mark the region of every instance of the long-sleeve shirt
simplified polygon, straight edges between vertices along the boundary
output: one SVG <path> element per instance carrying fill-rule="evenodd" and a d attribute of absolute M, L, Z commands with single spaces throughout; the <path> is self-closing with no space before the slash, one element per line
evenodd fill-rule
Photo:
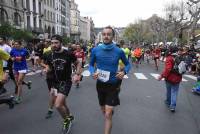
<path fill-rule="evenodd" d="M 118 63 L 120 59 L 121 59 L 125 66 L 124 70 L 127 74 L 128 73 L 131 67 L 131 66 L 123 51 L 114 44 L 113 43 L 107 45 L 103 44 L 96 47 L 92 50 L 90 63 L 89 68 L 90 73 L 93 74 L 96 70 L 99 74 L 99 76 L 98 80 L 108 83 L 115 83 L 119 80 L 116 77 L 118 69 Z M 96 62 L 96 67 L 95 65 Z"/>

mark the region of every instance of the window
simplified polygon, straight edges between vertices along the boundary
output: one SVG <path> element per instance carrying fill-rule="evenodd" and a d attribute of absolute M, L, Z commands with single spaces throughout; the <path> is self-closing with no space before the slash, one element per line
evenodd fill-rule
<path fill-rule="evenodd" d="M 45 8 L 44 12 L 44 16 L 46 20 L 47 18 L 46 12 L 47 13 Z"/>
<path fill-rule="evenodd" d="M 35 29 L 37 25 L 35 24 L 37 24 L 36 19 L 36 17 L 34 17 L 33 20 L 34 27 Z"/>
<path fill-rule="evenodd" d="M 21 24 L 20 25 L 21 21 L 21 15 L 20 17 L 19 13 L 15 12 L 14 15 L 14 23 L 16 26 L 20 26 Z"/>
<path fill-rule="evenodd" d="M 49 20 L 49 11 L 47 11 L 47 20 Z"/>
<path fill-rule="evenodd" d="M 29 12 L 30 10 L 30 1 L 28 0 L 26 0 L 26 7 Z"/>
<path fill-rule="evenodd" d="M 8 16 L 6 10 L 2 9 L 0 9 L 0 19 L 1 17 L 0 22 L 1 24 L 6 23 L 8 20 Z"/>
<path fill-rule="evenodd" d="M 56 1 L 52 0 L 52 5 L 53 3 L 52 7 L 55 8 L 55 2 Z"/>
<path fill-rule="evenodd" d="M 39 27 L 41 30 L 42 26 L 42 22 L 40 18 L 39 23 Z"/>
<path fill-rule="evenodd" d="M 52 7 L 52 0 L 50 0 L 50 7 Z"/>
<path fill-rule="evenodd" d="M 30 16 L 27 16 L 27 29 L 30 29 Z"/>
<path fill-rule="evenodd" d="M 14 2 L 14 5 L 16 8 L 17 4 L 17 0 L 12 1 Z"/>
<path fill-rule="evenodd" d="M 42 9 L 41 4 L 41 2 L 39 2 L 39 12 L 40 16 L 42 12 L 40 11 L 42 11 L 41 7 Z"/>
<path fill-rule="evenodd" d="M 33 12 L 36 12 L 36 2 L 37 1 L 33 0 Z"/>
<path fill-rule="evenodd" d="M 50 20 L 52 21 L 53 20 L 52 11 L 51 14 Z"/>

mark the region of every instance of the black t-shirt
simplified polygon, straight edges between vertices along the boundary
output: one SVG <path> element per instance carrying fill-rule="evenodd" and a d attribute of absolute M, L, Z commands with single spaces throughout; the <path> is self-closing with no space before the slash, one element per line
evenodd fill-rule
<path fill-rule="evenodd" d="M 36 56 L 42 56 L 43 54 L 43 48 L 45 48 L 41 45 L 39 45 L 35 47 L 34 50 Z"/>
<path fill-rule="evenodd" d="M 64 52 L 58 53 L 50 51 L 44 54 L 43 58 L 45 63 L 45 64 L 49 65 L 50 69 L 49 75 L 54 75 L 55 77 L 54 81 L 55 80 L 60 81 L 64 81 L 71 80 L 71 72 L 72 74 L 71 64 L 75 62 L 77 60 L 74 54 L 69 51 L 65 50 L 62 51 Z"/>

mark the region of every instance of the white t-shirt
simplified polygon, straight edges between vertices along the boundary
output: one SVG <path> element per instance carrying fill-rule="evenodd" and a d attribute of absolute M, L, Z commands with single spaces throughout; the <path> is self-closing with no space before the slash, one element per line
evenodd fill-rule
<path fill-rule="evenodd" d="M 6 44 L 2 44 L 4 45 L 0 45 L 0 49 L 1 49 L 9 54 L 10 54 L 12 48 L 8 45 Z M 7 61 L 3 61 L 3 67 L 7 67 Z"/>

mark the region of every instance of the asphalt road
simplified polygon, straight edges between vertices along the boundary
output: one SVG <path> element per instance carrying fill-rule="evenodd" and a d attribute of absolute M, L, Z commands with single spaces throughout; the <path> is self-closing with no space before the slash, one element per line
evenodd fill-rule
<path fill-rule="evenodd" d="M 152 64 L 145 64 L 147 63 L 141 65 L 139 69 L 133 68 L 128 75 L 129 79 L 124 79 L 122 85 L 122 90 L 120 94 L 121 105 L 116 108 L 113 120 L 113 134 L 200 134 L 200 96 L 191 93 L 191 88 L 195 81 L 191 79 L 184 77 L 187 81 L 182 82 L 180 88 L 176 112 L 172 114 L 164 104 L 165 94 L 165 85 L 164 81 L 158 81 L 150 74 L 159 74 L 161 70 L 155 71 Z M 57 111 L 55 110 L 53 117 L 49 119 L 45 119 L 45 115 L 48 109 L 48 92 L 45 80 L 46 79 L 38 74 L 34 74 L 26 77 L 26 80 L 31 80 L 33 84 L 30 92 L 25 86 L 23 93 L 23 102 L 11 110 L 5 105 L 0 105 L 0 134 L 60 134 L 61 130 L 62 120 Z M 67 100 L 70 108 L 75 117 L 75 121 L 72 130 L 71 134 L 103 134 L 104 121 L 98 104 L 97 95 L 95 87 L 95 81 L 89 77 L 84 77 L 79 89 L 77 89 L 73 86 Z M 10 93 L 12 93 L 14 88 L 12 81 L 10 81 L 6 86 Z M 139 79 L 135 73 L 141 73 L 148 79 Z"/>

